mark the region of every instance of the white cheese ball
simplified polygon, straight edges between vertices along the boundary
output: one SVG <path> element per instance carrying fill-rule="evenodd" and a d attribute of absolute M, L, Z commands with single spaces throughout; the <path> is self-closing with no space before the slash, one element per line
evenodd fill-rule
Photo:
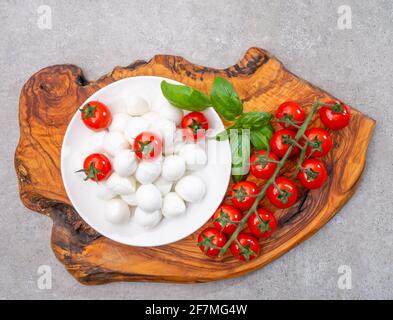
<path fill-rule="evenodd" d="M 186 206 L 184 200 L 175 192 L 170 192 L 164 197 L 162 209 L 162 213 L 164 217 L 169 218 L 177 216 L 186 212 Z"/>
<path fill-rule="evenodd" d="M 113 160 L 113 164 L 114 170 L 117 174 L 123 177 L 127 177 L 134 173 L 137 168 L 138 164 L 136 158 L 136 156 L 134 152 L 130 150 L 123 150 L 116 154 Z"/>
<path fill-rule="evenodd" d="M 111 189 L 107 186 L 106 182 L 100 182 L 97 187 L 97 191 L 96 193 L 98 198 L 105 200 L 109 200 L 112 199 L 117 196 L 117 193 L 116 193 Z"/>
<path fill-rule="evenodd" d="M 205 150 L 200 147 L 199 145 L 195 144 L 186 144 L 179 150 L 179 155 L 185 159 L 187 169 L 193 171 L 198 170 L 202 168 L 206 165 L 207 161 L 207 156 Z"/>
<path fill-rule="evenodd" d="M 128 195 L 122 195 L 121 198 L 123 200 L 129 205 L 132 206 L 137 206 L 136 193 L 132 193 Z"/>
<path fill-rule="evenodd" d="M 155 181 L 160 176 L 161 172 L 161 162 L 160 158 L 155 160 L 149 160 L 141 161 L 138 166 L 136 170 L 135 176 L 138 182 L 142 184 L 149 184 Z"/>
<path fill-rule="evenodd" d="M 127 195 L 135 192 L 136 190 L 136 184 L 135 180 L 132 176 L 130 177 L 122 177 L 116 173 L 112 173 L 111 175 L 106 182 L 107 187 L 117 194 L 122 195 Z"/>
<path fill-rule="evenodd" d="M 159 104 L 158 109 L 159 114 L 164 118 L 170 121 L 176 123 L 174 124 L 179 125 L 183 116 L 183 111 L 180 109 L 173 106 L 166 100 L 162 100 Z"/>
<path fill-rule="evenodd" d="M 128 122 L 124 130 L 124 135 L 128 142 L 132 145 L 136 136 L 145 131 L 148 131 L 149 127 L 149 122 L 141 117 L 132 117 Z"/>
<path fill-rule="evenodd" d="M 160 121 L 161 117 L 162 116 L 158 113 L 153 111 L 151 111 L 140 117 L 148 121 L 151 128 Z"/>
<path fill-rule="evenodd" d="M 152 184 L 145 184 L 147 185 L 142 185 L 137 189 L 136 194 L 137 205 L 143 210 L 147 212 L 152 212 L 161 209 L 162 203 L 162 199 L 160 190 L 154 185 Z"/>
<path fill-rule="evenodd" d="M 105 151 L 112 156 L 124 149 L 130 148 L 129 147 L 129 145 L 127 141 L 121 133 L 116 131 L 114 132 L 109 132 L 104 138 L 103 146 Z"/>
<path fill-rule="evenodd" d="M 152 126 L 152 129 L 159 132 L 159 134 L 163 141 L 163 153 L 166 154 L 173 154 L 174 145 L 176 136 L 176 124 L 173 122 L 166 119 L 160 119 L 156 124 Z"/>
<path fill-rule="evenodd" d="M 178 181 L 175 187 L 176 193 L 184 200 L 191 203 L 198 202 L 202 200 L 206 192 L 206 187 L 202 179 L 198 177 L 193 175 L 189 175 L 184 177 Z"/>
<path fill-rule="evenodd" d="M 125 98 L 124 105 L 127 112 L 129 114 L 132 116 L 140 116 L 150 111 L 151 109 L 150 103 L 144 98 L 140 96 L 130 95 L 126 97 Z"/>
<path fill-rule="evenodd" d="M 159 177 L 154 183 L 154 184 L 160 191 L 162 195 L 163 196 L 164 196 L 170 192 L 172 188 L 173 183 L 169 181 L 168 181 L 162 177 Z"/>
<path fill-rule="evenodd" d="M 172 155 L 165 157 L 162 167 L 162 177 L 167 180 L 170 181 L 174 181 L 178 180 L 184 175 L 186 168 L 186 163 L 184 159 L 184 158 L 178 155 Z"/>
<path fill-rule="evenodd" d="M 117 131 L 122 133 L 124 131 L 127 124 L 130 120 L 131 118 L 132 117 L 125 113 L 116 113 L 114 114 L 113 114 L 111 123 L 108 129 L 110 131 Z"/>
<path fill-rule="evenodd" d="M 145 228 L 152 228 L 154 227 L 161 221 L 162 217 L 160 210 L 158 210 L 151 212 L 147 212 L 142 209 L 139 207 L 137 207 L 134 213 L 134 218 L 137 224 Z"/>
<path fill-rule="evenodd" d="M 105 217 L 107 221 L 113 224 L 122 224 L 128 222 L 131 213 L 127 203 L 120 199 L 113 199 L 109 201 L 108 202 L 106 206 Z"/>
<path fill-rule="evenodd" d="M 98 152 L 100 153 L 105 152 L 104 146 L 104 142 L 105 138 L 108 133 L 107 131 L 101 131 L 99 132 L 94 132 L 90 139 L 87 140 L 88 144 L 86 148 L 90 153 Z"/>

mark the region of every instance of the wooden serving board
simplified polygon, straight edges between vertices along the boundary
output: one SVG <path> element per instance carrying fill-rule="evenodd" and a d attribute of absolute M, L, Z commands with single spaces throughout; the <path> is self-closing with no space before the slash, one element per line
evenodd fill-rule
<path fill-rule="evenodd" d="M 280 256 L 312 235 L 331 219 L 348 200 L 354 192 L 365 165 L 367 147 L 375 124 L 374 120 L 353 109 L 350 125 L 342 131 L 332 132 L 334 143 L 332 151 L 324 159 L 329 172 L 329 180 L 321 190 L 306 192 L 302 190 L 300 201 L 294 206 L 286 210 L 276 210 L 265 201 L 266 208 L 272 209 L 279 221 L 279 228 L 271 238 L 261 242 L 261 256 L 248 263 L 241 263 L 228 254 L 221 259 L 213 259 L 203 256 L 197 246 L 197 232 L 185 239 L 169 245 L 150 248 L 141 248 L 122 245 L 100 235 L 82 220 L 72 206 L 63 187 L 60 170 L 60 153 L 64 134 L 69 122 L 79 106 L 93 93 L 106 85 L 123 78 L 144 75 L 166 76 L 208 93 L 215 76 L 219 75 L 230 80 L 241 97 L 247 111 L 256 110 L 271 111 L 276 109 L 281 102 L 292 99 L 308 109 L 316 99 L 332 97 L 327 93 L 287 71 L 283 65 L 267 51 L 251 47 L 238 64 L 222 70 L 195 65 L 180 57 L 165 55 L 158 55 L 148 62 L 139 60 L 126 67 L 117 67 L 110 73 L 93 82 L 87 81 L 78 67 L 71 65 L 58 65 L 45 68 L 32 76 L 23 87 L 20 97 L 20 140 L 16 150 L 15 163 L 21 198 L 26 207 L 51 217 L 53 221 L 51 243 L 55 255 L 78 281 L 85 284 L 100 284 L 117 281 L 204 282 L 238 276 L 262 267 Z M 289 164 L 284 171 L 290 172 L 293 166 Z M 316 116 L 314 125 L 321 126 Z"/>

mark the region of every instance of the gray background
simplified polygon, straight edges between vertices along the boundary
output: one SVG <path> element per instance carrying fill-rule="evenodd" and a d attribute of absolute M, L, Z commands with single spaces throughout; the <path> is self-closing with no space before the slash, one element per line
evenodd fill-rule
<path fill-rule="evenodd" d="M 150 0 L 134 1 L 29 1 L 1 0 L 0 27 L 0 137 L 0 173 L 1 177 L 0 196 L 0 298 L 71 298 L 116 298 L 135 299 L 158 298 L 256 298 L 260 299 L 287 298 L 344 298 L 393 298 L 392 244 L 393 240 L 392 203 L 393 134 L 391 97 L 393 92 L 392 36 L 393 30 L 393 1 L 348 0 L 336 1 L 154 1 Z M 313 237 L 267 267 L 241 278 L 205 284 L 185 285 L 150 283 L 121 283 L 92 287 L 83 286 L 75 281 L 55 258 L 50 247 L 51 220 L 24 208 L 19 200 L 16 179 L 13 166 L 13 156 L 18 137 L 18 96 L 23 83 L 35 72 L 48 65 L 66 63 L 76 64 L 83 69 L 88 79 L 92 80 L 110 71 L 117 65 L 126 65 L 137 59 L 149 59 L 156 53 L 180 54 L 195 63 L 216 67 L 225 67 L 239 60 L 248 47 L 257 46 L 270 50 L 293 72 L 341 98 L 377 120 L 377 126 L 369 149 L 367 166 L 356 194 L 334 219 Z M 343 4 L 350 5 L 353 13 L 352 30 L 337 30 L 337 8 Z M 43 264 L 51 266 L 53 275 L 53 286 L 51 290 L 39 290 L 37 286 L 37 268 Z M 53 26 L 52 30 L 40 30 L 37 25 L 38 16 L 37 7 L 46 3 L 52 8 Z M 349 265 L 352 270 L 352 290 L 340 290 L 337 285 L 339 265 Z"/>

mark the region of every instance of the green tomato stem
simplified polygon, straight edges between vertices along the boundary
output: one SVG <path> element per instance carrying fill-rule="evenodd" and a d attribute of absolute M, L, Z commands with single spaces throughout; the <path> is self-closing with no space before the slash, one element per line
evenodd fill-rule
<path fill-rule="evenodd" d="M 277 167 L 275 171 L 271 177 L 264 186 L 260 193 L 257 196 L 254 203 L 242 219 L 234 232 L 220 251 L 219 256 L 223 256 L 230 246 L 237 238 L 237 237 L 247 222 L 248 219 L 253 212 L 256 212 L 259 203 L 265 195 L 267 190 L 271 185 L 275 183 L 276 178 L 283 166 L 285 162 L 288 158 L 294 147 L 294 145 L 291 145 L 283 157 L 277 165 Z M 302 125 L 299 129 L 294 139 L 298 142 L 302 138 L 304 133 L 308 126 L 315 112 L 320 105 L 319 101 L 315 101 L 306 119 Z M 302 149 L 306 151 L 306 148 Z"/>

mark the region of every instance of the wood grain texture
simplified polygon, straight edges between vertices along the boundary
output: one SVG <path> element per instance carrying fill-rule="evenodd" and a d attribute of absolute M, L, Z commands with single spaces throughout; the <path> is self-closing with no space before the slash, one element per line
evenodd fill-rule
<path fill-rule="evenodd" d="M 315 99 L 332 98 L 329 94 L 287 71 L 281 63 L 269 53 L 261 49 L 251 47 L 237 65 L 221 70 L 195 65 L 180 57 L 164 55 L 158 55 L 148 62 L 137 61 L 126 67 L 116 67 L 113 72 L 93 82 L 87 81 L 78 67 L 71 65 L 60 65 L 48 67 L 33 75 L 23 87 L 20 97 L 20 140 L 16 150 L 15 163 L 21 198 L 26 207 L 51 217 L 54 221 L 51 240 L 54 253 L 76 279 L 85 284 L 98 284 L 119 281 L 203 282 L 238 276 L 262 267 L 280 256 L 312 235 L 331 219 L 352 195 L 364 168 L 367 149 L 375 121 L 352 108 L 351 124 L 342 131 L 332 133 L 334 148 L 324 160 L 329 172 L 329 180 L 322 189 L 308 192 L 302 190 L 299 202 L 294 206 L 286 210 L 273 209 L 266 201 L 264 205 L 273 210 L 279 222 L 279 228 L 272 238 L 262 241 L 262 255 L 248 263 L 240 263 L 228 254 L 221 259 L 205 258 L 195 244 L 197 232 L 185 239 L 169 245 L 152 248 L 141 248 L 122 245 L 100 235 L 83 221 L 72 207 L 63 187 L 60 171 L 60 151 L 65 130 L 74 113 L 84 100 L 96 91 L 110 83 L 127 77 L 150 75 L 167 77 L 208 92 L 215 76 L 220 75 L 230 80 L 244 102 L 246 111 L 256 110 L 273 111 L 283 101 L 292 99 L 309 109 Z M 291 172 L 293 166 L 290 162 L 283 171 L 287 174 Z M 314 125 L 321 125 L 315 116 Z"/>

